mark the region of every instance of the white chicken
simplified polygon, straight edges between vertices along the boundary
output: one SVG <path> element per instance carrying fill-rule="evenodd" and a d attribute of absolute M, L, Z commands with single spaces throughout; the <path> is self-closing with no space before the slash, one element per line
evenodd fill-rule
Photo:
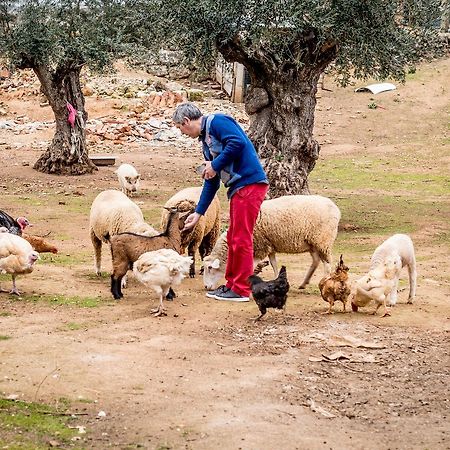
<path fill-rule="evenodd" d="M 15 280 L 17 275 L 31 273 L 34 268 L 34 263 L 40 258 L 39 253 L 34 250 L 30 243 L 21 237 L 7 232 L 6 228 L 2 227 L 0 229 L 0 272 L 12 274 L 13 288 L 10 292 L 12 294 L 21 295 L 16 286 Z"/>
<path fill-rule="evenodd" d="M 159 307 L 150 311 L 156 316 L 167 315 L 163 305 L 163 299 L 167 294 L 170 288 L 180 284 L 182 280 L 189 274 L 190 266 L 192 262 L 192 257 L 181 256 L 175 251 L 171 249 L 161 249 L 153 251 L 146 252 L 141 255 L 133 265 L 133 271 L 137 279 L 144 284 L 155 291 L 160 300 Z"/>

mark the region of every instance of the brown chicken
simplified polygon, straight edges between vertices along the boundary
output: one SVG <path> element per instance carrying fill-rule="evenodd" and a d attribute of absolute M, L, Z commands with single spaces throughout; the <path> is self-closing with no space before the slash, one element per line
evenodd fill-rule
<path fill-rule="evenodd" d="M 33 249 L 40 253 L 43 253 L 50 252 L 55 254 L 58 253 L 58 249 L 54 246 L 44 240 L 42 237 L 36 236 L 31 235 L 23 233 L 22 237 L 26 240 L 32 245 Z"/>
<path fill-rule="evenodd" d="M 349 268 L 344 263 L 341 254 L 339 262 L 334 272 L 329 275 L 322 278 L 319 283 L 319 288 L 323 299 L 330 304 L 327 314 L 331 314 L 333 305 L 337 301 L 341 301 L 343 304 L 343 310 L 345 313 L 347 300 L 350 293 L 350 284 L 348 280 L 348 274 Z"/>

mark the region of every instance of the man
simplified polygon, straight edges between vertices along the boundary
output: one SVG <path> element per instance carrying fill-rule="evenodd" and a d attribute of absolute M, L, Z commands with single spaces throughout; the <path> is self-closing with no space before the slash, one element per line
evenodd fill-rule
<path fill-rule="evenodd" d="M 203 154 L 206 161 L 202 174 L 204 181 L 203 189 L 195 212 L 188 216 L 185 223 L 185 230 L 192 229 L 207 209 L 219 188 L 221 180 L 228 189 L 227 195 L 230 201 L 230 225 L 227 233 L 228 249 L 228 257 L 225 275 L 227 284 L 205 294 L 210 298 L 240 302 L 249 301 L 250 289 L 248 278 L 253 272 L 253 231 L 261 204 L 268 190 L 268 181 L 253 145 L 244 131 L 232 117 L 220 113 L 203 116 L 200 110 L 195 104 L 189 102 L 178 105 L 172 119 L 182 133 L 194 138 L 198 137 L 203 145 Z"/>

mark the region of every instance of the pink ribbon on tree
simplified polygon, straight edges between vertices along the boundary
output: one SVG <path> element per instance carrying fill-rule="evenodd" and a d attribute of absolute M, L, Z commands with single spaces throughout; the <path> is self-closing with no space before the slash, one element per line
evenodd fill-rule
<path fill-rule="evenodd" d="M 68 111 L 68 117 L 67 121 L 68 121 L 72 128 L 74 128 L 75 124 L 75 119 L 77 114 L 77 110 L 68 102 L 66 104 Z"/>

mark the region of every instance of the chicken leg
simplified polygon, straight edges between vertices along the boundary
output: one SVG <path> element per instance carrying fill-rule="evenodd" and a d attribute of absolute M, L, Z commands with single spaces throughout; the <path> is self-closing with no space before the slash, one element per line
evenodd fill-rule
<path fill-rule="evenodd" d="M 15 279 L 16 277 L 13 273 L 12 277 L 13 285 L 13 289 L 8 293 L 13 294 L 18 296 L 22 295 L 21 294 L 18 290 L 16 286 Z"/>
<path fill-rule="evenodd" d="M 152 309 L 151 312 L 155 317 L 162 316 L 167 316 L 167 313 L 164 307 L 163 306 L 163 292 L 161 292 L 160 295 L 160 302 L 158 308 Z"/>

